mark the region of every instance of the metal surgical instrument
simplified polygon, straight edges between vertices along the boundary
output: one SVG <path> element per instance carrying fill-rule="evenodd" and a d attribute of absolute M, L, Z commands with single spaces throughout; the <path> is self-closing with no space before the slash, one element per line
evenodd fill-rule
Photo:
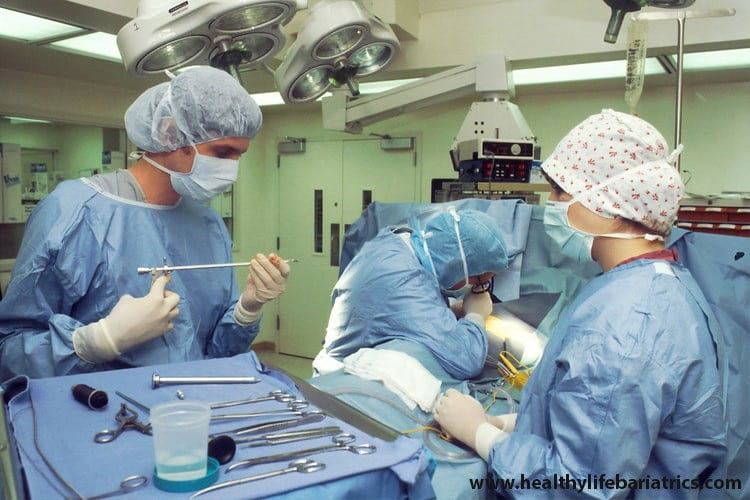
<path fill-rule="evenodd" d="M 121 482 L 118 490 L 90 497 L 86 497 L 86 500 L 97 500 L 130 493 L 132 491 L 141 488 L 147 484 L 148 480 L 144 475 L 135 475 L 124 478 Z"/>
<path fill-rule="evenodd" d="M 228 414 L 211 416 L 211 420 L 214 421 L 250 418 L 263 416 L 292 415 L 304 416 L 304 414 L 301 410 L 308 407 L 309 403 L 303 400 L 295 400 L 288 403 L 288 407 L 284 409 L 256 412 L 236 414 Z"/>
<path fill-rule="evenodd" d="M 154 373 L 152 375 L 152 388 L 156 388 L 163 385 L 186 384 L 243 384 L 256 383 L 260 382 L 260 379 L 255 377 L 164 377 Z"/>
<path fill-rule="evenodd" d="M 326 414 L 319 410 L 313 410 L 306 412 L 299 418 L 284 419 L 265 423 L 242 427 L 222 432 L 218 432 L 210 435 L 209 438 L 221 435 L 226 435 L 239 436 L 255 434 L 266 432 L 271 432 L 307 424 L 319 422 L 326 418 Z"/>
<path fill-rule="evenodd" d="M 150 413 L 150 408 L 147 406 L 129 397 L 118 391 L 114 392 L 120 397 L 126 401 L 134 405 L 142 410 Z"/>
<path fill-rule="evenodd" d="M 282 444 L 316 438 L 336 435 L 342 433 L 341 427 L 331 426 L 313 429 L 294 431 L 283 433 L 272 434 L 256 437 L 241 438 L 235 439 L 235 443 L 249 443 L 242 448 L 248 448 Z"/>
<path fill-rule="evenodd" d="M 138 267 L 137 272 L 139 275 L 151 273 L 153 275 L 160 273 L 170 273 L 173 271 L 189 270 L 234 267 L 246 267 L 250 265 L 250 262 L 240 262 L 236 263 L 230 263 L 212 264 L 198 265 L 170 266 L 165 264 L 161 267 Z M 291 262 L 298 262 L 298 259 L 285 259 L 282 261 L 287 263 Z"/>
<path fill-rule="evenodd" d="M 227 472 L 237 469 L 261 464 L 270 463 L 307 456 L 319 453 L 324 453 L 334 451 L 347 451 L 359 455 L 364 455 L 374 453 L 377 448 L 373 445 L 369 444 L 351 445 L 356 439 L 354 435 L 347 433 L 343 433 L 333 437 L 333 444 L 314 448 L 255 458 L 237 462 L 228 467 Z"/>
<path fill-rule="evenodd" d="M 273 400 L 281 402 L 290 403 L 296 399 L 295 396 L 284 391 L 278 390 L 270 391 L 267 396 L 253 398 L 251 399 L 239 400 L 223 402 L 211 404 L 210 409 L 216 409 L 241 405 Z"/>
<path fill-rule="evenodd" d="M 120 424 L 118 428 L 113 430 L 105 429 L 95 434 L 94 441 L 101 444 L 113 441 L 124 431 L 130 429 L 134 429 L 146 435 L 152 435 L 151 424 L 144 424 L 138 421 L 138 413 L 123 403 L 120 408 L 115 417 L 116 421 Z"/>
<path fill-rule="evenodd" d="M 258 480 L 269 478 L 293 472 L 310 473 L 325 469 L 325 464 L 320 463 L 309 459 L 304 459 L 291 462 L 288 467 L 280 470 L 265 473 L 247 477 L 240 479 L 219 483 L 199 491 L 188 498 L 193 499 L 204 494 L 221 489 Z"/>

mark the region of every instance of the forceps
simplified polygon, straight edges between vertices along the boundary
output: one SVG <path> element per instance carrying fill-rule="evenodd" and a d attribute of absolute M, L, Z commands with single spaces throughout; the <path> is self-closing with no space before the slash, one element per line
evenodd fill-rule
<path fill-rule="evenodd" d="M 238 436 L 262 433 L 276 431 L 306 424 L 319 422 L 326 418 L 326 414 L 319 410 L 311 410 L 305 412 L 298 418 L 285 419 L 247 426 L 219 432 L 209 435 L 209 438 L 224 434 Z"/>
<path fill-rule="evenodd" d="M 295 400 L 288 403 L 288 407 L 284 409 L 240 414 L 228 414 L 211 416 L 211 420 L 214 421 L 249 418 L 263 416 L 292 415 L 303 416 L 306 414 L 300 410 L 309 407 L 309 402 L 302 400 Z"/>
<path fill-rule="evenodd" d="M 204 494 L 224 488 L 259 480 L 293 472 L 310 473 L 325 469 L 325 464 L 320 463 L 309 459 L 302 459 L 291 462 L 288 467 L 280 470 L 265 473 L 247 477 L 240 479 L 219 483 L 194 493 L 190 498 L 191 500 Z"/>
<path fill-rule="evenodd" d="M 129 493 L 146 485 L 149 479 L 142 475 L 135 475 L 124 478 L 121 482 L 119 489 L 114 491 L 90 497 L 86 497 L 86 500 L 97 500 Z"/>
<path fill-rule="evenodd" d="M 216 409 L 254 403 L 273 400 L 281 402 L 290 403 L 296 400 L 293 395 L 281 390 L 276 390 L 269 392 L 267 396 L 259 397 L 248 399 L 223 402 L 211 404 L 210 409 Z"/>
<path fill-rule="evenodd" d="M 227 472 L 240 468 L 244 468 L 255 465 L 287 460 L 319 453 L 323 453 L 333 451 L 348 451 L 357 455 L 364 455 L 374 453 L 377 448 L 373 445 L 369 444 L 351 445 L 356 439 L 355 436 L 349 433 L 343 433 L 332 437 L 333 444 L 314 448 L 255 458 L 241 461 L 234 464 L 227 468 Z"/>
<path fill-rule="evenodd" d="M 151 424 L 144 424 L 138 421 L 138 413 L 123 403 L 115 418 L 119 425 L 117 429 L 112 430 L 106 429 L 95 434 L 94 441 L 98 443 L 108 443 L 116 439 L 124 430 L 133 429 L 147 435 L 151 435 Z"/>

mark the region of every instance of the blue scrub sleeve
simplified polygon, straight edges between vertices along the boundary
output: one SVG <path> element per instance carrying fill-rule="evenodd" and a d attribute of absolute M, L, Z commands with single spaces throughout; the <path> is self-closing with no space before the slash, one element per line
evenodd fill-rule
<path fill-rule="evenodd" d="M 236 323 L 233 316 L 238 299 L 229 305 L 223 316 L 219 321 L 214 330 L 214 334 L 209 341 L 207 347 L 206 355 L 211 358 L 226 357 L 246 352 L 249 350 L 251 344 L 256 337 L 260 329 L 260 320 L 253 324 L 247 326 L 243 326 Z M 237 296 L 236 283 L 232 290 Z"/>
<path fill-rule="evenodd" d="M 494 446 L 490 455 L 490 465 L 498 478 L 520 480 L 521 475 L 530 480 L 569 476 L 576 479 L 586 479 L 588 474 L 631 479 L 640 478 L 651 457 L 664 418 L 670 418 L 682 391 L 696 390 L 705 374 L 705 365 L 693 362 L 680 380 L 673 379 L 679 371 L 663 365 L 636 342 L 626 350 L 612 335 L 597 331 L 572 328 L 567 333 L 576 339 L 562 350 L 556 361 L 558 382 L 550 392 L 545 388 L 523 396 L 531 398 L 549 398 L 549 415 L 536 422 L 523 422 L 531 416 L 520 412 L 516 430 L 508 438 Z M 677 437 L 668 456 L 656 458 L 668 461 L 679 470 L 696 470 L 709 469 L 718 462 L 722 453 L 721 443 L 707 442 L 702 450 L 683 456 Z M 705 415 L 716 414 L 722 403 L 718 397 L 700 398 L 701 404 L 689 412 L 680 412 L 683 421 L 673 422 L 681 429 L 711 426 Z M 611 498 L 628 495 L 629 490 L 615 489 L 583 489 L 582 495 L 595 498 Z M 503 491 L 507 496 L 542 495 L 542 490 L 516 490 Z M 554 439 L 548 440 L 529 430 L 547 425 Z M 536 406 L 533 400 L 526 406 Z"/>

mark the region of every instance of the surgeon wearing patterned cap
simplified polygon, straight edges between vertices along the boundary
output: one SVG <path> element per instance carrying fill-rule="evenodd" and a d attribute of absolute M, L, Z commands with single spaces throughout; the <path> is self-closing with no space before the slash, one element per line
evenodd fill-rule
<path fill-rule="evenodd" d="M 450 390 L 436 405 L 436 419 L 448 432 L 479 452 L 489 463 L 495 476 L 505 479 L 524 477 L 530 481 L 561 477 L 584 479 L 590 477 L 621 478 L 628 481 L 622 489 L 588 484 L 584 495 L 599 498 L 652 496 L 647 489 L 638 490 L 638 481 L 650 478 L 690 478 L 700 485 L 720 464 L 726 452 L 725 396 L 727 371 L 721 335 L 702 292 L 673 249 L 666 249 L 663 242 L 676 218 L 683 184 L 672 162 L 680 150 L 670 155 L 664 137 L 645 120 L 620 112 L 605 110 L 588 118 L 571 130 L 541 167 L 553 190 L 545 209 L 544 222 L 547 234 L 564 255 L 583 262 L 596 261 L 604 271 L 589 282 L 559 319 L 540 362 L 525 387 L 518 413 L 489 418 L 474 399 Z M 697 490 L 675 489 L 662 493 L 670 498 L 693 497 Z M 503 495 L 518 495 L 518 490 L 498 491 Z"/>
<path fill-rule="evenodd" d="M 232 262 L 231 241 L 221 217 L 204 203 L 228 189 L 238 177 L 239 159 L 263 124 L 259 107 L 241 85 L 225 72 L 209 67 L 193 68 L 142 93 L 124 114 L 128 138 L 146 154 L 130 169 L 63 182 L 39 203 L 29 218 L 7 293 L 0 303 L 0 381 L 18 374 L 42 377 L 226 356 L 245 352 L 258 332 L 262 304 L 282 294 L 290 267 L 277 256 L 257 254 L 251 263 L 244 289 L 240 294 L 231 268 L 192 270 L 154 278 L 136 275 L 137 267 L 160 267 L 165 257 L 170 266 Z"/>

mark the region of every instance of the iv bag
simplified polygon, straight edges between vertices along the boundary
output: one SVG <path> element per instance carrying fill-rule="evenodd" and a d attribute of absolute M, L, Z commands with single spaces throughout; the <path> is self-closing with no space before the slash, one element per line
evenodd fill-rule
<path fill-rule="evenodd" d="M 629 112 L 634 115 L 636 114 L 636 108 L 642 92 L 644 81 L 648 24 L 646 20 L 632 20 L 628 28 L 627 61 L 626 81 L 625 90 L 625 101 L 629 108 Z"/>

